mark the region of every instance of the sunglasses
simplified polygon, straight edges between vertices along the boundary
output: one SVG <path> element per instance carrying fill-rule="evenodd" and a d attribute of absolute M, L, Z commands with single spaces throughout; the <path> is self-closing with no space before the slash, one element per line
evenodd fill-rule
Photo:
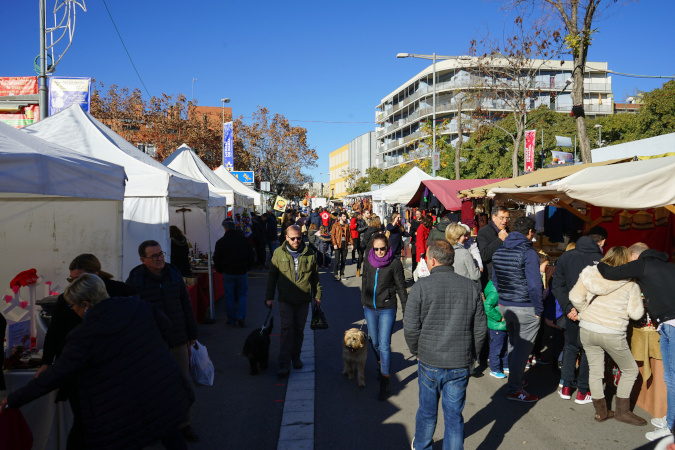
<path fill-rule="evenodd" d="M 302 237 L 298 236 L 299 237 L 292 237 L 288 236 L 287 239 L 289 239 L 291 241 L 295 241 L 302 240 Z"/>
<path fill-rule="evenodd" d="M 386 251 L 387 249 L 387 247 L 373 247 L 373 250 L 377 252 L 382 251 Z"/>

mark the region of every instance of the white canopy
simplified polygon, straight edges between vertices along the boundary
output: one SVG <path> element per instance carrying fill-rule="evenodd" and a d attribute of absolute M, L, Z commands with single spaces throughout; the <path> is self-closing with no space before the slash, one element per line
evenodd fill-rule
<path fill-rule="evenodd" d="M 249 204 L 253 204 L 255 206 L 261 206 L 261 197 L 260 193 L 245 185 L 229 172 L 225 167 L 221 165 L 217 168 L 214 171 L 217 176 L 223 180 L 237 192 L 243 196 L 247 196 L 250 200 Z"/>
<path fill-rule="evenodd" d="M 592 158 L 593 162 L 599 162 L 613 159 L 639 156 L 655 156 L 675 152 L 675 133 L 671 133 L 663 135 L 605 147 L 592 150 Z"/>
<path fill-rule="evenodd" d="M 590 167 L 562 179 L 553 185 L 548 186 L 516 189 L 512 188 L 494 188 L 487 195 L 504 200 L 510 199 L 518 202 L 548 204 L 554 204 L 559 201 L 567 203 L 577 200 L 596 206 L 626 209 L 642 209 L 653 208 L 675 204 L 675 157 L 666 157 L 604 166 Z"/>
<path fill-rule="evenodd" d="M 422 181 L 431 179 L 446 180 L 446 178 L 440 177 L 433 177 L 417 167 L 413 167 L 404 175 L 393 183 L 383 188 L 372 192 L 372 197 L 373 201 L 385 202 L 393 204 L 398 203 L 407 204 L 415 194 L 419 186 Z"/>
<path fill-rule="evenodd" d="M 123 167 L 83 155 L 66 148 L 26 134 L 8 125 L 0 123 L 0 196 L 5 197 L 9 194 L 20 194 L 23 198 L 27 194 L 114 200 L 123 199 L 126 175 Z"/>
<path fill-rule="evenodd" d="M 0 284 L 3 296 L 9 283 L 19 272 L 32 268 L 46 281 L 51 281 L 53 289 L 61 292 L 66 285 L 69 263 L 79 254 L 92 253 L 100 260 L 104 270 L 119 277 L 122 267 L 122 202 L 124 193 L 125 173 L 122 167 L 89 157 L 30 135 L 0 122 L 0 228 L 2 235 L 0 242 Z M 21 298 L 28 299 L 27 293 L 20 291 Z M 38 298 L 43 297 L 43 290 L 38 289 Z"/>
<path fill-rule="evenodd" d="M 163 161 L 162 165 L 193 179 L 207 183 L 210 195 L 209 202 L 209 206 L 222 206 L 231 205 L 244 206 L 248 203 L 248 199 L 244 196 L 233 190 L 231 186 L 215 174 L 196 154 L 189 146 L 183 144 Z"/>
<path fill-rule="evenodd" d="M 137 249 L 141 242 L 151 239 L 158 241 L 170 259 L 169 216 L 169 204 L 173 206 L 193 205 L 205 208 L 208 200 L 208 188 L 206 183 L 196 181 L 172 171 L 139 150 L 89 114 L 83 111 L 79 105 L 74 105 L 54 115 L 22 129 L 27 133 L 64 146 L 81 153 L 123 166 L 129 179 L 125 190 L 124 211 L 124 266 L 122 275 L 126 277 L 131 269 L 139 264 Z"/>

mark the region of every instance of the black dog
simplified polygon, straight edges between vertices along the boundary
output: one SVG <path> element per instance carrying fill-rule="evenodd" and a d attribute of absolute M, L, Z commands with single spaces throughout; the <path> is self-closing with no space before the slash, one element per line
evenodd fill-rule
<path fill-rule="evenodd" d="M 273 317 L 272 317 L 268 326 L 263 326 L 262 328 L 253 330 L 246 339 L 242 352 L 243 356 L 249 359 L 250 367 L 250 375 L 257 375 L 259 372 L 258 365 L 262 371 L 268 369 L 270 341 L 270 336 L 273 326 Z"/>

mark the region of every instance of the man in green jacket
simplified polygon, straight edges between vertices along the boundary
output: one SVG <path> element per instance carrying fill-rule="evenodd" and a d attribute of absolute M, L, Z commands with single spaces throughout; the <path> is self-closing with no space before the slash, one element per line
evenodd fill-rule
<path fill-rule="evenodd" d="M 301 369 L 303 365 L 300 355 L 304 337 L 304 329 L 310 305 L 313 297 L 319 306 L 321 302 L 321 288 L 315 253 L 309 246 L 304 244 L 301 229 L 298 225 L 290 225 L 286 231 L 286 240 L 285 244 L 276 249 L 273 255 L 267 281 L 266 302 L 267 307 L 272 308 L 274 304 L 274 295 L 277 288 L 281 322 L 280 345 L 278 377 L 283 379 L 289 375 L 291 361 L 295 369 Z"/>

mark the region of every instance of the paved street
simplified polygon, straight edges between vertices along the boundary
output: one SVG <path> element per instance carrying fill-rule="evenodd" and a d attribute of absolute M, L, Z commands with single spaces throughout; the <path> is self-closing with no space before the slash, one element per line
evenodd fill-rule
<path fill-rule="evenodd" d="M 335 282 L 330 272 L 322 271 L 323 305 L 331 328 L 314 332 L 314 362 L 310 351 L 303 359 L 307 367 L 299 374 L 293 372 L 290 380 L 277 380 L 276 361 L 279 349 L 279 312 L 274 310 L 275 327 L 273 331 L 270 369 L 259 375 L 250 377 L 247 360 L 241 356 L 244 340 L 253 329 L 262 325 L 267 311 L 263 306 L 266 272 L 249 273 L 248 315 L 245 329 L 225 327 L 224 303 L 219 302 L 216 307 L 217 324 L 200 326 L 200 341 L 207 346 L 216 369 L 214 387 L 196 387 L 197 400 L 192 410 L 193 426 L 201 436 L 201 442 L 189 445 L 189 449 L 252 449 L 309 448 L 307 439 L 314 439 L 313 449 L 410 449 L 417 404 L 417 378 L 416 365 L 405 345 L 399 312 L 392 344 L 392 396 L 385 402 L 378 401 L 375 358 L 369 349 L 365 389 L 358 388 L 355 380 L 349 380 L 342 375 L 341 340 L 344 329 L 360 326 L 363 316 L 360 301 L 360 280 L 355 277 L 355 264 L 346 268 L 347 281 Z M 528 390 L 542 398 L 535 405 L 510 402 L 505 399 L 505 382 L 486 375 L 470 380 L 464 414 L 467 449 L 522 448 L 577 449 L 619 449 L 654 448 L 643 436 L 653 427 L 635 427 L 612 420 L 602 423 L 594 422 L 592 405 L 580 405 L 560 399 L 556 392 L 558 381 L 550 366 L 534 366 L 527 375 L 530 383 Z M 295 385 L 289 398 L 298 399 L 297 387 L 310 382 L 315 379 L 313 430 L 304 407 L 312 408 L 311 401 L 293 400 L 293 405 L 303 405 L 303 411 L 295 411 L 293 416 L 306 418 L 290 422 L 287 410 L 284 432 L 280 431 L 287 397 L 287 383 Z M 436 431 L 434 448 L 441 449 L 443 433 L 442 417 L 439 412 L 439 424 Z M 636 407 L 635 413 L 649 420 L 650 415 Z M 288 438 L 305 439 L 289 443 Z M 281 432 L 285 440 L 278 446 Z"/>

